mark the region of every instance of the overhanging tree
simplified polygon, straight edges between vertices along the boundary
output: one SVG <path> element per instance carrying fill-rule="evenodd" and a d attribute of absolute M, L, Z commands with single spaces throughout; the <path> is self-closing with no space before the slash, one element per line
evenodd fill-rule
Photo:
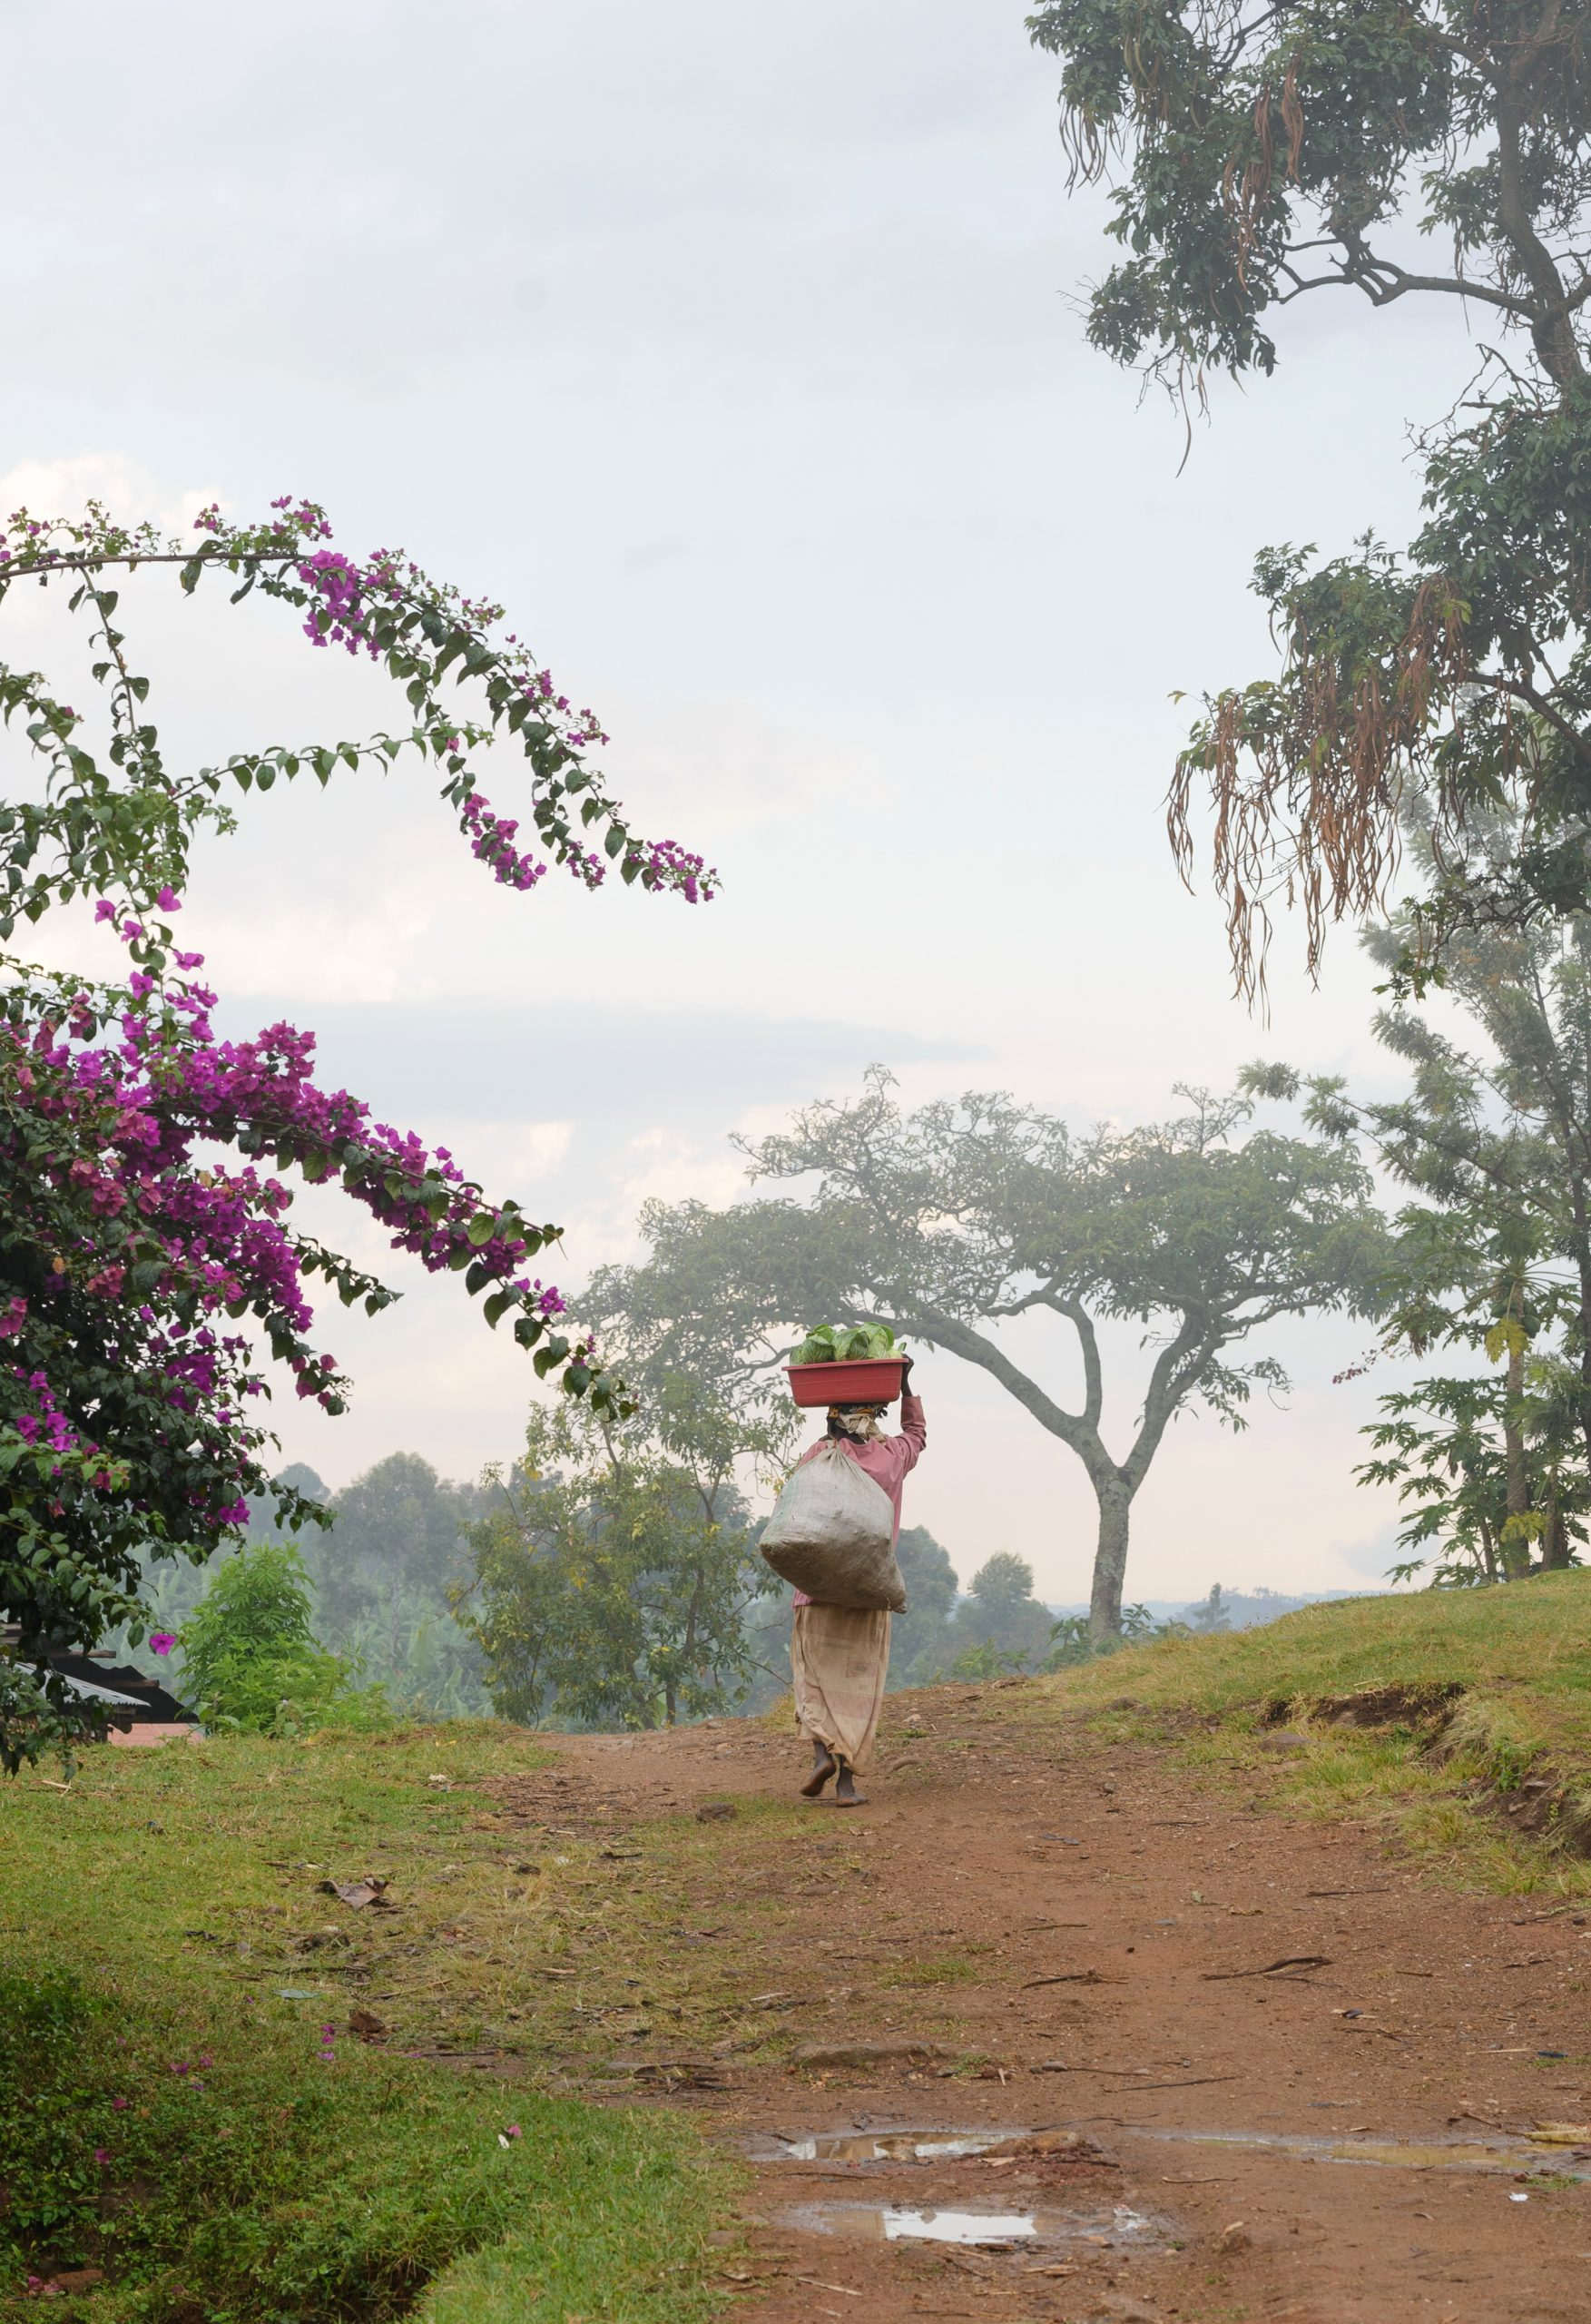
<path fill-rule="evenodd" d="M 642 1266 L 602 1271 L 582 1302 L 594 1323 L 621 1324 L 627 1342 L 675 1372 L 720 1374 L 732 1360 L 749 1402 L 779 1395 L 778 1368 L 810 1324 L 864 1312 L 983 1369 L 1084 1464 L 1099 1508 L 1090 1620 L 1096 1639 L 1118 1634 L 1132 1505 L 1175 1413 L 1199 1403 L 1238 1428 L 1253 1386 L 1286 1384 L 1274 1357 L 1233 1360 L 1249 1335 L 1281 1316 L 1330 1308 L 1370 1314 L 1379 1301 L 1385 1238 L 1361 1163 L 1341 1142 L 1259 1132 L 1240 1138 L 1251 1105 L 1181 1090 L 1193 1110 L 1158 1127 L 1076 1134 L 1058 1118 L 1000 1095 L 973 1095 L 901 1116 L 888 1072 L 875 1068 L 859 1100 L 814 1104 L 785 1133 L 747 1146 L 755 1177 L 815 1182 L 810 1200 L 760 1199 L 716 1212 L 699 1203 L 648 1205 L 641 1220 L 652 1254 Z M 1106 1441 L 1100 1323 L 1138 1322 L 1155 1352 L 1135 1429 L 1120 1452 Z M 1014 1361 L 999 1326 L 1040 1313 L 1061 1318 L 1073 1333 L 1081 1391 L 1069 1403 Z"/>
<path fill-rule="evenodd" d="M 91 718 L 44 672 L 0 664 L 0 712 L 31 748 L 33 778 L 0 806 L 0 943 L 54 907 L 88 897 L 126 945 L 132 970 L 119 986 L 0 957 L 0 1760 L 9 1769 L 83 1717 L 55 1677 L 32 1675 L 51 1647 L 83 1649 L 123 1625 L 141 1637 L 140 1560 L 180 1556 L 201 1561 L 244 1524 L 247 1496 L 265 1491 L 268 1433 L 252 1414 L 269 1372 L 236 1325 L 250 1318 L 299 1393 L 340 1412 L 346 1385 L 333 1357 L 312 1347 L 306 1283 L 317 1275 L 374 1313 L 395 1295 L 290 1222 L 287 1174 L 337 1183 L 428 1270 L 457 1272 L 493 1326 L 505 1317 L 540 1373 L 606 1411 L 622 1402 L 591 1343 L 559 1329 L 564 1300 L 529 1269 L 558 1232 L 466 1179 L 448 1154 L 374 1121 L 363 1102 L 313 1080 L 313 1036 L 280 1024 L 244 1043 L 217 1040 L 199 953 L 180 950 L 172 932 L 195 832 L 231 828 L 225 792 L 411 758 L 429 765 L 471 851 L 497 881 L 527 892 L 558 862 L 589 888 L 615 868 L 624 881 L 705 899 L 714 875 L 674 842 L 639 841 L 589 763 L 601 728 L 569 704 L 490 605 L 466 600 L 395 552 L 355 561 L 331 548 L 322 510 L 284 499 L 262 525 L 238 527 L 206 510 L 191 543 L 119 527 L 96 507 L 79 523 L 44 523 L 21 511 L 0 531 L 0 606 L 25 583 L 57 590 L 83 625 L 86 683 L 103 694 Z M 398 688 L 406 723 L 366 740 L 273 745 L 192 770 L 169 765 L 111 585 L 126 574 L 169 566 L 188 593 L 224 577 L 235 604 L 255 590 L 300 610 L 310 643 L 368 656 Z M 478 791 L 473 763 L 492 741 L 524 753 L 534 853 Z M 289 1521 L 315 1514 L 288 1488 L 276 1496 Z"/>
<path fill-rule="evenodd" d="M 1591 35 L 1584 5 L 1560 0 L 1289 1 L 1248 11 L 1232 0 L 1048 0 L 1027 20 L 1034 42 L 1063 60 L 1060 126 L 1075 180 L 1111 182 L 1122 259 L 1091 294 L 1087 334 L 1104 352 L 1202 396 L 1209 373 L 1273 369 L 1275 313 L 1294 300 L 1348 290 L 1379 310 L 1414 297 L 1458 302 L 1492 343 L 1465 399 L 1424 436 L 1426 521 L 1405 554 L 1366 536 L 1350 552 L 1321 561 L 1312 546 L 1263 550 L 1253 580 L 1287 655 L 1282 675 L 1216 691 L 1178 762 L 1171 799 L 1172 836 L 1185 874 L 1193 862 L 1195 800 L 1207 790 L 1214 813 L 1213 862 L 1242 989 L 1262 982 L 1269 905 L 1280 893 L 1305 910 L 1312 969 L 1330 921 L 1378 910 L 1397 860 L 1399 812 L 1414 791 L 1429 799 L 1439 841 L 1456 842 L 1470 809 L 1511 793 L 1527 811 L 1520 852 L 1478 884 L 1472 864 L 1440 869 L 1409 958 L 1417 976 L 1444 926 L 1547 916 L 1591 898 Z"/>
<path fill-rule="evenodd" d="M 1482 1579 L 1508 1579 L 1569 1561 L 1568 1520 L 1583 1510 L 1591 1476 L 1591 913 L 1517 926 L 1449 929 L 1434 959 L 1448 1004 L 1456 1003 L 1468 1027 L 1451 1029 L 1405 990 L 1374 1019 L 1378 1038 L 1410 1071 L 1407 1094 L 1388 1100 L 1355 1097 L 1339 1076 L 1301 1077 L 1285 1067 L 1252 1068 L 1244 1082 L 1261 1096 L 1306 1095 L 1306 1120 L 1326 1135 L 1360 1141 L 1407 1190 L 1383 1333 L 1389 1344 L 1420 1354 L 1452 1347 L 1494 1367 L 1495 1380 L 1434 1377 L 1387 1397 L 1372 1439 L 1381 1457 L 1361 1473 L 1396 1484 L 1417 1503 L 1406 1546 L 1439 1545 L 1448 1559 L 1443 1577 L 1471 1569 Z M 1465 853 L 1485 873 L 1517 854 L 1517 818 L 1474 814 Z M 1409 914 L 1366 931 L 1371 957 L 1394 969 L 1413 941 Z M 1431 842 L 1424 819 L 1409 816 L 1408 835 L 1417 862 L 1429 862 Z M 1445 1469 L 1451 1484 L 1446 1501 L 1436 1486 Z"/>

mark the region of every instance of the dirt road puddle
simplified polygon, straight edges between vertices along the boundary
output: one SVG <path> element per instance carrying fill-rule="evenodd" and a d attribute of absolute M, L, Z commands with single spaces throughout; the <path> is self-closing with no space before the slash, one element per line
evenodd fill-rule
<path fill-rule="evenodd" d="M 1085 2242 L 1102 2246 L 1139 2247 L 1160 2242 L 1165 2230 L 1144 2215 L 1124 2206 L 995 2211 L 938 2209 L 838 2201 L 791 2208 L 781 2214 L 781 2224 L 797 2230 L 860 2241 L 920 2241 L 945 2242 L 989 2250 L 1056 2247 Z"/>
<path fill-rule="evenodd" d="M 754 2134 L 744 2146 L 749 2159 L 759 2163 L 796 2162 L 850 2165 L 950 2162 L 976 2158 L 1007 2159 L 1039 2165 L 1108 2163 L 1111 2160 L 1085 2132 L 1057 2127 L 915 2128 L 881 2126 L 876 2128 Z"/>
<path fill-rule="evenodd" d="M 1469 2140 L 1422 2141 L 1357 2136 L 1331 2139 L 1316 2136 L 1243 2132 L 1193 2131 L 1125 2125 L 1132 2136 L 1168 2142 L 1280 2153 L 1305 2160 L 1413 2170 L 1508 2174 L 1546 2172 L 1591 2182 L 1591 2162 L 1557 2143 L 1537 2144 L 1523 2139 L 1507 2143 Z"/>
<path fill-rule="evenodd" d="M 880 2130 L 817 2132 L 758 2141 L 751 2150 L 752 2160 L 761 2162 L 788 2161 L 859 2163 L 873 2162 L 908 2162 L 954 2160 L 982 2155 L 1023 2135 L 1004 2129 L 967 2130 Z"/>
<path fill-rule="evenodd" d="M 1123 2123 L 1131 2136 L 1158 2142 L 1277 2153 L 1302 2160 L 1409 2170 L 1508 2174 L 1549 2172 L 1591 2184 L 1591 2153 L 1552 2141 L 1411 2140 L 1390 2136 L 1284 2134 L 1242 2130 L 1191 2130 Z M 1053 2128 L 889 2128 L 768 2134 L 751 2140 L 745 2152 L 754 2162 L 867 2163 L 930 2163 L 1006 2155 L 1048 2162 L 1108 2160 L 1083 2133 Z"/>

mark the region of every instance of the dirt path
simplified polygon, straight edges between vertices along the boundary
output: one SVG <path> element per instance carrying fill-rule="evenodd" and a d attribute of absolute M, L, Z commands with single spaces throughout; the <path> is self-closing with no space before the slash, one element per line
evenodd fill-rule
<path fill-rule="evenodd" d="M 751 1803 L 793 1787 L 798 1748 L 752 1725 L 695 1728 L 661 1738 L 561 1739 L 556 1771 L 514 1779 L 515 1811 L 610 1831 L 715 1801 L 746 1806 L 713 1825 L 738 1851 L 740 1888 L 712 1887 L 712 1924 L 682 1940 L 703 1950 L 751 1942 L 763 1992 L 746 1995 L 741 2034 L 683 2056 L 653 2034 L 639 2073 L 758 2159 L 751 2260 L 725 2260 L 746 2290 L 746 2324 L 791 2324 L 811 2317 L 1114 2319 L 1294 2318 L 1301 2324 L 1584 2324 L 1591 2306 L 1591 2151 L 1523 2142 L 1541 2119 L 1584 2123 L 1591 2114 L 1591 1923 L 1527 1899 L 1456 1896 L 1433 1888 L 1352 1829 L 1288 1823 L 1144 1750 L 1107 1748 L 1079 1727 L 1030 1724 L 998 1689 L 891 1699 L 893 1726 L 865 1813 L 810 1807 L 810 1831 L 758 1834 Z M 1013 2213 L 1007 2251 L 885 2238 L 884 2211 Z M 1047 2134 L 1007 2151 L 917 2159 L 889 2131 Z M 770 2014 L 789 2037 L 783 2058 L 768 2058 Z M 838 2152 L 823 2138 L 861 2133 Z"/>

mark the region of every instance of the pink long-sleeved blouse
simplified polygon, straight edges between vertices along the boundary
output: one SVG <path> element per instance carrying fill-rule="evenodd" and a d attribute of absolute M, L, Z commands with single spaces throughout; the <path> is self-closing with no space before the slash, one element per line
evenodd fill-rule
<path fill-rule="evenodd" d="M 826 1443 L 836 1442 L 888 1493 L 894 1510 L 894 1538 L 898 1538 L 900 1528 L 903 1482 L 926 1446 L 926 1428 L 921 1400 L 908 1393 L 901 1400 L 901 1433 L 861 1443 L 845 1436 L 833 1441 L 825 1436 L 807 1451 L 799 1465 L 805 1465 Z M 796 1590 L 792 1604 L 799 1606 L 813 1602 L 808 1594 Z"/>

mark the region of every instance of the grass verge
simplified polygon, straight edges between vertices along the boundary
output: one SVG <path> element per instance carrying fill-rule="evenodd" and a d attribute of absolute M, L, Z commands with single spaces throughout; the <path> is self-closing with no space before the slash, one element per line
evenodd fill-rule
<path fill-rule="evenodd" d="M 1365 1819 L 1394 1827 L 1419 1855 L 1494 1888 L 1514 1893 L 1546 1886 L 1580 1900 L 1591 1889 L 1591 1570 L 1486 1590 L 1383 1596 L 1318 1605 L 1258 1629 L 1133 1648 L 1012 1694 L 1013 1714 L 1040 1718 L 1083 1711 L 1106 1733 L 1154 1738 L 1227 1777 L 1268 1769 L 1266 1795 L 1310 1815 Z"/>
<path fill-rule="evenodd" d="M 678 2117 L 595 2107 L 550 2087 L 532 1994 L 560 1879 L 586 1876 L 578 1860 L 514 1866 L 481 1784 L 535 1761 L 514 1730 L 464 1728 L 293 1744 L 251 1740 L 85 1754 L 69 1788 L 37 1772 L 0 1790 L 0 2317 L 34 2316 L 42 2286 L 83 2324 L 357 2324 L 414 2312 L 435 2324 L 533 2324 L 580 2316 L 644 2324 L 697 2324 L 718 2310 L 707 2238 L 726 2210 L 732 2177 Z M 513 2051 L 516 2015 L 523 2074 L 513 2081 L 438 2064 L 434 2053 L 491 2040 Z M 371 1872 L 388 1877 L 397 1907 L 353 1907 L 319 1886 Z M 355 2011 L 378 2022 L 373 2042 L 348 2030 Z"/>

